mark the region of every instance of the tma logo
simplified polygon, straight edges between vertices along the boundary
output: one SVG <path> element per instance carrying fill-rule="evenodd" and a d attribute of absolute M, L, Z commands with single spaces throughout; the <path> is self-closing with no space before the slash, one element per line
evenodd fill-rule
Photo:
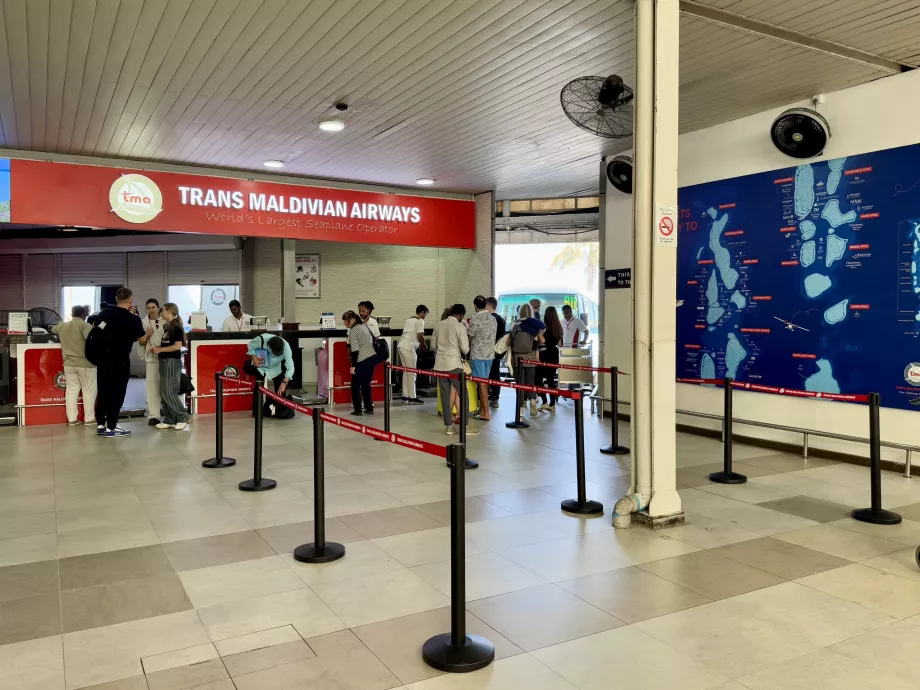
<path fill-rule="evenodd" d="M 912 362 L 904 369 L 904 378 L 906 382 L 913 386 L 920 386 L 920 363 Z"/>
<path fill-rule="evenodd" d="M 56 389 L 62 390 L 66 390 L 66 377 L 65 372 L 61 371 L 55 375 L 54 380 L 54 385 Z"/>
<path fill-rule="evenodd" d="M 123 174 L 111 186 L 109 196 L 112 211 L 123 220 L 132 223 L 146 223 L 155 218 L 162 210 L 162 195 L 156 184 L 148 177 L 138 174 Z"/>

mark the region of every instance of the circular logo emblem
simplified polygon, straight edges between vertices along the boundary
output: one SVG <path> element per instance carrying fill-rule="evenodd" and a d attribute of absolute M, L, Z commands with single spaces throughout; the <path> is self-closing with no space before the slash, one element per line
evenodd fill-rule
<path fill-rule="evenodd" d="M 210 297 L 211 303 L 216 306 L 222 305 L 226 300 L 226 294 L 224 290 L 220 288 L 212 290 Z"/>
<path fill-rule="evenodd" d="M 123 220 L 132 223 L 146 223 L 155 218 L 162 210 L 162 195 L 156 184 L 148 177 L 138 174 L 123 174 L 111 186 L 109 196 L 112 211 Z"/>
<path fill-rule="evenodd" d="M 239 371 L 236 367 L 231 365 L 226 365 L 221 372 L 223 376 L 234 378 L 239 378 Z"/>
<path fill-rule="evenodd" d="M 66 390 L 66 376 L 64 372 L 60 371 L 55 375 L 54 380 L 54 385 L 56 389 L 62 390 Z"/>
<path fill-rule="evenodd" d="M 920 386 L 920 363 L 911 362 L 904 370 L 904 378 L 906 382 L 913 386 Z"/>

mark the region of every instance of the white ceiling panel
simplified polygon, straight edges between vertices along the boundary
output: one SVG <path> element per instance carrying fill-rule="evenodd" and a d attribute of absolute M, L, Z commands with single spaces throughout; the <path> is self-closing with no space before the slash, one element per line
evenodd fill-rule
<path fill-rule="evenodd" d="M 0 144 L 4 147 L 261 171 L 263 159 L 283 159 L 286 173 L 394 185 L 412 185 L 417 177 L 434 177 L 442 190 L 469 192 L 495 189 L 500 199 L 597 193 L 598 157 L 630 147 L 630 140 L 600 140 L 568 122 L 559 104 L 560 89 L 575 77 L 618 73 L 631 85 L 633 70 L 632 0 L 0 0 Z M 883 76 L 885 72 L 841 58 L 686 15 L 681 20 L 681 131 L 693 130 Z M 697 3 L 912 65 L 920 54 L 920 0 L 701 0 Z M 348 102 L 345 131 L 332 135 L 318 130 L 318 121 L 333 114 L 336 101 Z"/>

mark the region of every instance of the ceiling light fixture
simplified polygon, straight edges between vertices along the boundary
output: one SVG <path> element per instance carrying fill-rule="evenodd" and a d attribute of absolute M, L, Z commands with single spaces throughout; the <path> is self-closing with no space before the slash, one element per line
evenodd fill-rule
<path fill-rule="evenodd" d="M 426 185 L 424 186 L 433 185 L 435 181 L 435 180 L 431 178 L 419 178 L 416 180 L 416 184 L 421 185 Z"/>
<path fill-rule="evenodd" d="M 277 169 L 284 167 L 284 163 L 279 160 L 263 160 L 263 166 L 267 168 Z"/>
<path fill-rule="evenodd" d="M 319 128 L 324 131 L 331 132 L 337 132 L 341 131 L 345 128 L 345 124 L 343 120 L 339 118 L 331 118 L 320 121 Z"/>

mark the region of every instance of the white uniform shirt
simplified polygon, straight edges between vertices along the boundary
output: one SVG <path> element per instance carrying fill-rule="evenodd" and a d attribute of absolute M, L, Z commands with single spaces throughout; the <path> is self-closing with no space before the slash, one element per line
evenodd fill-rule
<path fill-rule="evenodd" d="M 436 353 L 434 371 L 451 371 L 462 368 L 462 355 L 469 353 L 469 341 L 466 327 L 453 316 L 449 316 L 435 327 L 432 337 L 431 346 Z"/>
<path fill-rule="evenodd" d="M 407 349 L 418 349 L 419 345 L 418 335 L 424 335 L 425 323 L 423 319 L 413 316 L 406 320 L 398 346 Z"/>
<path fill-rule="evenodd" d="M 147 328 L 153 329 L 154 333 L 148 341 L 145 347 L 139 343 L 135 343 L 138 353 L 144 361 L 152 363 L 158 361 L 158 357 L 151 352 L 152 348 L 160 346 L 166 321 L 162 318 L 152 320 L 145 316 L 141 321 L 146 333 Z"/>
<path fill-rule="evenodd" d="M 380 331 L 377 320 L 373 317 L 370 317 L 366 323 L 370 329 L 375 338 L 379 338 L 381 334 L 380 335 Z"/>
<path fill-rule="evenodd" d="M 579 317 L 574 317 L 570 320 L 563 322 L 564 328 L 563 347 L 576 347 L 580 339 L 579 333 L 587 333 L 588 329 L 585 323 Z"/>
<path fill-rule="evenodd" d="M 251 330 L 251 315 L 243 313 L 241 319 L 237 320 L 232 314 L 223 321 L 221 332 L 238 332 L 245 331 L 247 332 Z"/>

